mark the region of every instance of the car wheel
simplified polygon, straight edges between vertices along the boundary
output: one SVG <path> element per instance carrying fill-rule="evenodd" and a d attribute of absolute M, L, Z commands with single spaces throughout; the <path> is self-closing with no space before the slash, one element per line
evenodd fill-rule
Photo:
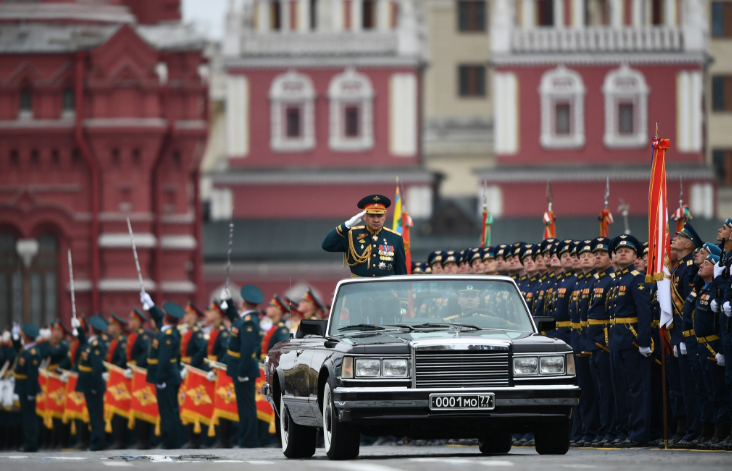
<path fill-rule="evenodd" d="M 535 434 L 535 448 L 538 453 L 542 455 L 563 455 L 567 453 L 570 445 L 571 420 L 562 420 L 564 421 L 544 424 L 536 427 Z"/>
<path fill-rule="evenodd" d="M 279 427 L 283 453 L 288 458 L 308 458 L 314 455 L 316 448 L 316 436 L 317 429 L 296 424 L 292 419 L 285 406 L 283 396 L 280 394 L 279 413 Z"/>
<path fill-rule="evenodd" d="M 353 459 L 357 457 L 359 453 L 360 439 L 360 431 L 350 423 L 338 422 L 333 401 L 330 382 L 326 382 L 323 397 L 323 422 L 324 444 L 325 450 L 328 457 L 333 460 L 344 460 Z"/>
<path fill-rule="evenodd" d="M 505 454 L 509 453 L 512 447 L 512 434 L 509 432 L 490 432 L 479 438 L 479 449 L 483 455 L 500 454 Z"/>

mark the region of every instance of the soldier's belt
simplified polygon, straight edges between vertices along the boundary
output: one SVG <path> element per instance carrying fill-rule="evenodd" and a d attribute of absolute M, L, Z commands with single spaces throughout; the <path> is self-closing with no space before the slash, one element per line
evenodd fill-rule
<path fill-rule="evenodd" d="M 21 374 L 14 372 L 13 371 L 13 375 L 16 379 L 23 380 L 28 380 L 27 375 Z"/>
<path fill-rule="evenodd" d="M 694 336 L 695 334 L 695 330 L 693 329 L 685 331 L 682 332 L 683 336 L 683 337 L 687 337 Z"/>
<path fill-rule="evenodd" d="M 588 321 L 581 321 L 580 324 L 582 328 L 585 328 L 589 326 Z"/>
<path fill-rule="evenodd" d="M 559 321 L 561 322 L 556 322 L 556 328 L 567 328 L 572 327 L 572 322 L 570 321 Z"/>
<path fill-rule="evenodd" d="M 79 371 L 84 372 L 92 373 L 92 368 L 90 367 L 80 365 L 79 367 Z"/>
<path fill-rule="evenodd" d="M 206 357 L 210 360 L 217 361 L 217 356 L 215 355 L 209 355 Z"/>
<path fill-rule="evenodd" d="M 229 350 L 227 350 L 227 354 L 235 358 L 239 358 L 241 357 L 241 353 L 240 352 L 236 352 Z"/>
<path fill-rule="evenodd" d="M 190 363 L 192 358 L 189 356 L 184 356 L 186 357 L 181 357 L 181 362 L 188 363 Z"/>
<path fill-rule="evenodd" d="M 581 322 L 571 322 L 571 326 L 572 330 L 581 330 Z"/>
<path fill-rule="evenodd" d="M 697 342 L 700 343 L 707 343 L 712 341 L 719 340 L 719 336 L 715 334 L 716 335 L 712 335 L 705 337 L 697 337 Z"/>
<path fill-rule="evenodd" d="M 612 322 L 609 319 L 605 320 L 593 319 L 588 319 L 588 325 L 608 325 Z"/>
<path fill-rule="evenodd" d="M 627 324 L 638 323 L 638 318 L 636 317 L 625 317 L 623 318 L 619 318 L 611 319 L 610 322 L 611 325 L 623 324 Z"/>
<path fill-rule="evenodd" d="M 147 359 L 147 364 L 156 365 L 158 364 L 158 359 Z"/>
<path fill-rule="evenodd" d="M 137 364 L 136 360 L 129 360 L 131 361 L 127 361 L 127 364 L 131 365 L 135 365 Z"/>
<path fill-rule="evenodd" d="M 47 370 L 56 370 L 61 365 L 57 364 L 52 364 L 47 367 Z"/>

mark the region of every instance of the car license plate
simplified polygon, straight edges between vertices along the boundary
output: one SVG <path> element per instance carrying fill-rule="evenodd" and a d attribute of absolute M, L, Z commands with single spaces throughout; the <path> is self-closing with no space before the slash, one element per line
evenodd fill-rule
<path fill-rule="evenodd" d="M 495 395 L 492 393 L 486 393 L 482 394 L 430 394 L 430 410 L 493 410 L 495 407 Z"/>

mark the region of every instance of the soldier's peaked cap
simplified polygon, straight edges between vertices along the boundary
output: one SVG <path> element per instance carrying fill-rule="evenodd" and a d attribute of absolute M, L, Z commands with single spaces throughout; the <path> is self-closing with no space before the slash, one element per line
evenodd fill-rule
<path fill-rule="evenodd" d="M 626 247 L 633 249 L 637 254 L 641 246 L 640 242 L 633 236 L 629 234 L 623 234 L 614 238 L 613 243 L 613 251 L 617 251 L 619 248 Z"/>
<path fill-rule="evenodd" d="M 163 309 L 167 315 L 171 317 L 176 319 L 180 319 L 184 317 L 184 312 L 180 305 L 174 302 L 167 302 L 163 305 Z"/>
<path fill-rule="evenodd" d="M 363 198 L 358 202 L 358 208 L 366 211 L 367 214 L 385 214 L 387 209 L 391 206 L 391 200 L 385 196 L 376 194 L 377 195 L 370 195 Z"/>
<path fill-rule="evenodd" d="M 278 296 L 280 295 L 275 294 L 269 304 L 273 306 L 277 306 L 278 307 L 283 311 L 287 313 L 291 312 L 290 311 L 289 305 Z"/>
<path fill-rule="evenodd" d="M 264 296 L 261 290 L 257 286 L 249 284 L 242 287 L 240 291 L 241 296 L 243 300 L 249 303 L 257 305 L 264 302 Z"/>
<path fill-rule="evenodd" d="M 122 326 L 126 326 L 128 324 L 127 320 L 124 319 L 115 313 L 111 311 L 110 320 L 111 321 L 115 322 Z"/>
<path fill-rule="evenodd" d="M 106 320 L 102 317 L 98 315 L 94 315 L 89 319 L 89 323 L 92 328 L 98 331 L 106 331 L 108 325 Z"/>
<path fill-rule="evenodd" d="M 609 238 L 603 237 L 599 237 L 592 240 L 592 245 L 592 249 L 591 249 L 593 253 L 597 251 L 605 251 L 610 252 L 611 241 Z"/>
<path fill-rule="evenodd" d="M 147 316 L 139 309 L 140 308 L 134 307 L 131 313 L 131 315 L 137 316 L 143 323 L 148 321 L 148 320 Z"/>
<path fill-rule="evenodd" d="M 40 335 L 40 331 L 38 327 L 32 324 L 25 324 L 22 329 L 23 333 L 28 337 L 32 339 L 36 338 Z"/>
<path fill-rule="evenodd" d="M 325 307 L 320 301 L 311 289 L 308 289 L 302 298 L 313 303 L 316 307 L 318 309 L 322 311 L 325 311 Z"/>
<path fill-rule="evenodd" d="M 703 241 L 690 223 L 686 222 L 683 229 L 675 234 L 688 238 L 687 239 L 691 240 L 694 245 L 698 248 L 701 248 L 703 245 Z"/>
<path fill-rule="evenodd" d="M 189 301 L 186 307 L 186 311 L 190 311 L 195 313 L 198 317 L 204 317 L 205 313 L 194 304 L 193 302 Z"/>

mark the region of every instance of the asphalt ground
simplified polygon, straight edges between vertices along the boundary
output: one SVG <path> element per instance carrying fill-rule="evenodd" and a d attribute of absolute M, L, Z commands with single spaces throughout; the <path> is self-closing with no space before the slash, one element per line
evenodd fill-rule
<path fill-rule="evenodd" d="M 22 453 L 0 453 L 0 471 L 83 471 L 113 468 L 127 468 L 157 471 L 175 466 L 178 471 L 233 471 L 252 470 L 263 471 L 285 469 L 289 471 L 428 471 L 455 470 L 466 471 L 492 469 L 514 471 L 584 470 L 593 471 L 620 470 L 707 471 L 732 471 L 732 452 L 718 452 L 679 450 L 661 450 L 657 448 L 624 449 L 606 448 L 585 448 L 571 449 L 565 456 L 540 456 L 530 447 L 515 447 L 508 455 L 482 456 L 476 446 L 445 445 L 441 446 L 362 446 L 359 459 L 348 461 L 330 461 L 321 447 L 312 458 L 304 460 L 287 460 L 277 448 L 241 449 L 163 450 L 146 451 L 134 450 L 120 450 L 99 452 L 65 451 L 26 454 Z"/>

